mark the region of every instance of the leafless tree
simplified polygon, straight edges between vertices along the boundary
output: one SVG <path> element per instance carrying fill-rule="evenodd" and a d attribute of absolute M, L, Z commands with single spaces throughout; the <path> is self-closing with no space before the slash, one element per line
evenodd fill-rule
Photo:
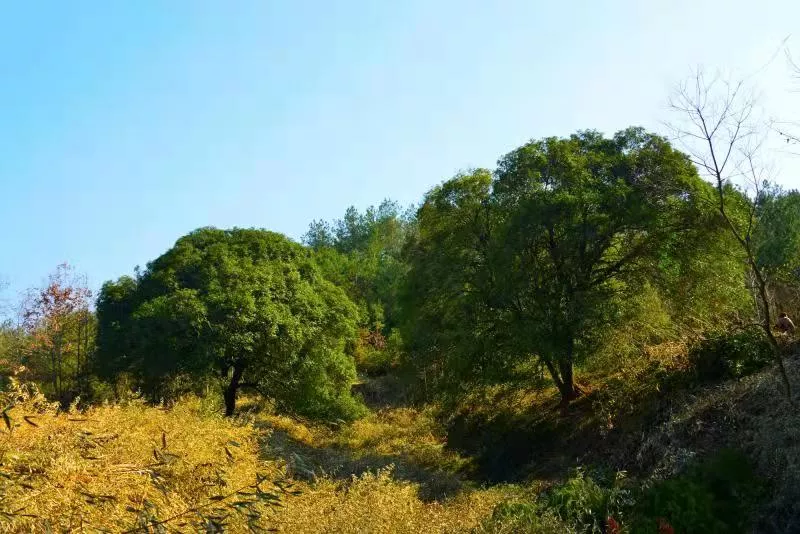
<path fill-rule="evenodd" d="M 772 347 L 788 399 L 793 403 L 791 387 L 778 343 L 772 331 L 772 321 L 766 272 L 758 265 L 753 247 L 752 237 L 757 221 L 757 209 L 766 179 L 764 166 L 759 162 L 759 153 L 764 140 L 757 116 L 756 100 L 743 81 L 732 82 L 719 76 L 707 77 L 702 70 L 697 70 L 690 78 L 678 87 L 670 100 L 670 107 L 680 119 L 671 125 L 673 132 L 702 174 L 708 176 L 716 188 L 716 209 L 743 250 L 754 282 L 760 317 L 760 324 Z M 747 213 L 743 220 L 731 214 L 733 187 L 738 187 L 749 200 Z"/>
<path fill-rule="evenodd" d="M 800 122 L 796 121 L 777 120 L 773 122 L 773 128 L 787 144 L 795 145 L 800 144 Z M 798 86 L 795 92 L 800 92 L 800 65 L 794 58 L 788 48 L 785 51 L 786 61 L 794 79 Z"/>

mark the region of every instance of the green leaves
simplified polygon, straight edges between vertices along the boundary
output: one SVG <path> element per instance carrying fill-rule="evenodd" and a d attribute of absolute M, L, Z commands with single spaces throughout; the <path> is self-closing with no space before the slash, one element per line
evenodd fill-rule
<path fill-rule="evenodd" d="M 758 264 L 772 275 L 781 278 L 791 280 L 797 276 L 797 270 L 800 265 L 800 193 L 796 192 L 782 193 L 778 191 L 773 191 L 760 200 L 758 224 L 754 230 L 755 250 Z"/>
<path fill-rule="evenodd" d="M 354 338 L 358 313 L 343 291 L 325 279 L 305 248 L 279 234 L 261 230 L 203 228 L 181 238 L 172 249 L 152 262 L 137 280 L 125 279 L 104 285 L 98 305 L 100 352 L 109 361 L 102 365 L 112 370 L 130 369 L 153 400 L 178 394 L 194 383 L 229 372 L 230 368 L 241 369 L 233 386 L 234 396 L 239 383 L 254 384 L 284 407 L 324 418 L 330 409 L 338 416 L 351 417 L 356 406 L 354 400 L 346 409 L 338 399 L 349 399 L 349 387 L 355 375 L 352 359 L 344 354 L 346 342 Z"/>
<path fill-rule="evenodd" d="M 592 354 L 601 330 L 613 327 L 620 314 L 620 305 L 664 267 L 679 275 L 685 263 L 686 235 L 694 238 L 715 227 L 709 223 L 714 208 L 706 203 L 710 187 L 701 180 L 686 156 L 673 149 L 665 139 L 632 127 L 607 138 L 594 131 L 579 132 L 567 138 L 549 138 L 532 141 L 502 157 L 494 174 L 484 170 L 460 175 L 430 191 L 418 212 L 418 238 L 408 246 L 410 269 L 406 290 L 408 316 L 405 335 L 425 382 L 458 392 L 473 382 L 488 383 L 508 379 L 523 362 L 537 356 L 546 366 L 565 398 L 573 394 L 572 364 Z"/>
<path fill-rule="evenodd" d="M 352 207 L 348 208 L 343 218 L 331 224 L 320 221 L 313 221 L 303 240 L 314 252 L 314 258 L 326 277 L 344 289 L 352 300 L 358 305 L 360 313 L 360 325 L 369 330 L 381 330 L 385 333 L 397 325 L 399 318 L 399 290 L 406 271 L 406 264 L 401 255 L 407 238 L 413 230 L 413 218 L 407 213 L 403 213 L 397 203 L 385 199 L 378 207 L 369 207 L 362 213 Z"/>

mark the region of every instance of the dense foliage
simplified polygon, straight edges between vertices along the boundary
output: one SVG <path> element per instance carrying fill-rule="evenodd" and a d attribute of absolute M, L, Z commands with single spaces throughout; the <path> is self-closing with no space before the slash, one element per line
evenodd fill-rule
<path fill-rule="evenodd" d="M 348 390 L 355 377 L 352 357 L 347 354 L 347 345 L 354 341 L 357 311 L 343 292 L 323 277 L 305 249 L 276 233 L 258 230 L 219 230 L 205 227 L 179 239 L 173 248 L 152 262 L 137 279 L 125 278 L 104 285 L 97 303 L 99 330 L 96 362 L 100 372 L 108 378 L 127 371 L 154 397 L 165 396 L 168 382 L 180 378 L 195 380 L 216 376 L 225 379 L 226 414 L 232 415 L 239 387 L 251 386 L 285 409 L 316 416 L 353 417 L 359 409 Z"/>
<path fill-rule="evenodd" d="M 732 324 L 750 322 L 754 310 L 745 258 L 718 213 L 714 188 L 699 178 L 691 161 L 661 137 L 632 127 L 609 138 L 593 131 L 531 141 L 502 157 L 494 171 L 479 169 L 458 175 L 429 191 L 415 212 L 388 200 L 362 212 L 351 206 L 340 220 L 313 222 L 300 245 L 267 231 L 202 229 L 185 236 L 141 273 L 105 284 L 97 301 L 97 350 L 93 352 L 94 321 L 82 296 L 79 313 L 64 312 L 65 318 L 44 318 L 48 312 L 30 305 L 22 329 L 6 328 L 4 345 L 40 339 L 38 360 L 50 366 L 39 378 L 59 397 L 70 398 L 65 389 L 98 398 L 87 384 L 63 386 L 64 376 L 87 376 L 90 355 L 94 374 L 120 388 L 139 387 L 153 399 L 170 399 L 183 392 L 222 385 L 230 414 L 240 387 L 258 390 L 283 408 L 324 417 L 358 412 L 348 390 L 355 377 L 353 361 L 364 374 L 377 375 L 400 369 L 410 394 L 459 400 L 476 387 L 516 384 L 521 388 L 540 387 L 543 372 L 558 389 L 564 404 L 581 395 L 574 368 L 603 369 L 636 356 L 643 346 L 711 335 L 706 347 Z M 754 201 L 725 184 L 726 214 L 738 224 L 757 214 L 754 238 L 759 265 L 770 274 L 770 285 L 781 306 L 800 302 L 793 288 L 800 241 L 791 222 L 800 219 L 800 196 L 769 189 Z M 86 326 L 80 333 L 80 373 L 68 352 L 76 346 L 48 325 L 67 325 L 79 315 Z M 61 285 L 43 289 L 39 301 L 47 309 L 47 291 L 82 295 L 80 286 Z M 720 352 L 696 347 L 694 355 Z M 696 356 L 696 367 L 709 358 Z"/>
<path fill-rule="evenodd" d="M 655 481 L 651 484 L 640 485 L 627 478 L 624 472 L 610 474 L 599 472 L 590 474 L 579 468 L 565 481 L 544 492 L 533 502 L 504 503 L 497 507 L 490 523 L 513 526 L 513 532 L 537 533 L 542 532 L 575 532 L 596 534 L 629 532 L 637 534 L 714 533 L 742 533 L 751 531 L 753 510 L 764 497 L 764 484 L 755 473 L 749 460 L 740 451 L 722 450 L 718 454 L 694 463 L 677 477 Z M 553 524 L 553 519 L 559 520 L 560 524 Z"/>
<path fill-rule="evenodd" d="M 462 389 L 469 381 L 504 380 L 521 364 L 535 357 L 543 364 L 566 402 L 578 396 L 572 368 L 595 351 L 606 332 L 618 324 L 627 301 L 641 293 L 644 284 L 681 283 L 683 297 L 705 287 L 716 273 L 707 269 L 692 273 L 698 250 L 686 248 L 688 243 L 706 244 L 723 236 L 718 218 L 710 207 L 711 188 L 700 179 L 688 159 L 661 138 L 632 127 L 608 139 L 595 132 L 582 132 L 565 139 L 553 138 L 531 142 L 503 157 L 494 175 L 482 170 L 459 176 L 429 192 L 418 214 L 419 237 L 410 251 L 411 270 L 408 279 L 409 339 L 423 368 L 433 369 L 434 378 L 454 379 Z M 741 265 L 718 269 L 722 277 L 744 277 Z"/>
<path fill-rule="evenodd" d="M 303 240 L 314 252 L 314 258 L 326 277 L 344 289 L 359 308 L 359 342 L 356 348 L 356 359 L 362 369 L 373 374 L 385 372 L 395 364 L 400 352 L 399 324 L 401 320 L 401 292 L 408 268 L 403 253 L 405 244 L 415 229 L 413 213 L 403 212 L 397 203 L 386 200 L 377 207 L 369 207 L 362 214 L 354 207 L 348 208 L 343 218 L 330 223 L 323 221 L 313 221 Z"/>
<path fill-rule="evenodd" d="M 16 329 L 7 324 L 2 330 L 4 349 L 17 356 L 15 363 L 21 366 L 17 371 L 27 380 L 36 381 L 50 397 L 67 406 L 78 394 L 88 394 L 91 381 L 89 363 L 94 344 L 95 318 L 90 311 L 91 293 L 83 279 L 75 274 L 72 268 L 65 263 L 57 267 L 42 287 L 29 290 L 24 299 L 20 312 L 20 321 Z"/>
<path fill-rule="evenodd" d="M 751 327 L 738 332 L 731 333 L 719 332 L 713 333 L 693 346 L 689 353 L 689 358 L 699 378 L 705 381 L 711 381 L 732 378 L 738 378 L 752 373 L 768 365 L 772 358 L 772 348 L 763 331 Z"/>

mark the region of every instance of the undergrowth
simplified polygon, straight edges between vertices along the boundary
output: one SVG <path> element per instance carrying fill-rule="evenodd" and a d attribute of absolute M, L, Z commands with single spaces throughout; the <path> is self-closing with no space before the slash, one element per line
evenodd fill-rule
<path fill-rule="evenodd" d="M 258 444 L 251 426 L 227 421 L 206 412 L 198 399 L 186 399 L 169 410 L 148 406 L 140 401 L 63 412 L 43 398 L 33 386 L 13 384 L 11 389 L 3 393 L 4 432 L 0 440 L 0 530 L 8 532 L 104 530 L 118 532 L 196 531 L 201 530 L 257 531 L 268 523 L 268 514 L 287 493 L 295 491 L 277 466 L 258 462 Z"/>
<path fill-rule="evenodd" d="M 464 460 L 445 450 L 430 416 L 405 409 L 378 414 L 337 430 L 306 424 L 285 416 L 252 414 L 236 419 L 223 419 L 215 402 L 187 396 L 168 408 L 150 406 L 136 399 L 120 404 L 62 411 L 42 397 L 33 386 L 14 386 L 3 395 L 4 432 L 0 438 L 0 532 L 198 532 L 258 532 L 272 529 L 291 533 L 422 532 L 473 532 L 491 514 L 495 506 L 518 491 L 513 487 L 481 488 L 465 484 L 441 499 L 425 498 L 423 487 L 432 480 L 455 480 Z M 314 464 L 310 449 L 340 455 L 348 450 L 364 469 L 326 473 Z M 296 447 L 284 458 L 269 452 L 269 440 L 279 434 Z M 409 476 L 413 472 L 430 474 L 430 478 Z M 384 458 L 387 463 L 375 463 L 375 458 Z"/>
<path fill-rule="evenodd" d="M 470 460 L 446 448 L 445 436 L 441 425 L 436 421 L 434 408 L 423 409 L 401 408 L 380 410 L 352 423 L 342 425 L 335 429 L 282 416 L 263 414 L 259 415 L 257 424 L 270 430 L 265 436 L 265 452 L 269 458 L 286 460 L 289 471 L 299 478 L 315 482 L 324 477 L 339 481 L 349 481 L 352 476 L 360 476 L 389 470 L 395 480 L 416 484 L 419 497 L 424 502 L 444 501 L 465 490 L 474 489 L 469 477 L 472 468 Z"/>
<path fill-rule="evenodd" d="M 794 484 L 797 424 L 780 402 L 772 371 L 699 390 L 676 387 L 692 374 L 685 344 L 655 346 L 641 362 L 625 362 L 620 374 L 582 376 L 585 395 L 566 412 L 557 409 L 557 392 L 546 389 L 530 392 L 499 389 L 475 393 L 463 408 L 473 417 L 483 417 L 483 427 L 462 426 L 463 439 L 477 439 L 477 449 L 455 449 L 459 430 L 455 417 L 446 421 L 435 406 L 382 408 L 354 422 L 323 425 L 273 413 L 268 404 L 242 402 L 243 414 L 234 420 L 221 417 L 218 399 L 186 397 L 168 408 L 149 406 L 139 400 L 63 411 L 40 396 L 34 387 L 14 383 L 3 393 L 0 444 L 0 531 L 241 532 L 269 529 L 297 533 L 338 532 L 586 533 L 744 532 L 756 525 L 766 531 L 788 531 L 798 524 Z M 483 458 L 494 458 L 494 466 L 529 475 L 515 484 L 480 485 L 478 473 Z M 643 436 L 641 410 L 666 393 L 676 393 L 668 413 Z M 599 469 L 609 451 L 642 470 L 627 476 L 611 464 Z M 625 425 L 638 429 L 635 440 L 620 440 Z M 747 454 L 729 453 L 713 454 L 731 445 Z M 533 470 L 549 463 L 554 468 L 550 474 Z M 787 362 L 792 377 L 797 376 L 797 363 Z M 567 467 L 588 465 L 565 476 Z M 766 488 L 761 480 L 772 479 L 775 488 Z"/>
<path fill-rule="evenodd" d="M 763 483 L 755 474 L 748 459 L 739 452 L 726 450 L 693 465 L 678 476 L 667 479 L 631 480 L 622 472 L 612 473 L 592 472 L 579 468 L 567 479 L 534 496 L 527 501 L 508 501 L 500 504 L 482 527 L 484 532 L 509 532 L 532 533 L 556 532 L 596 534 L 612 533 L 616 534 L 735 533 L 749 532 L 755 522 L 755 511 L 764 496 Z"/>

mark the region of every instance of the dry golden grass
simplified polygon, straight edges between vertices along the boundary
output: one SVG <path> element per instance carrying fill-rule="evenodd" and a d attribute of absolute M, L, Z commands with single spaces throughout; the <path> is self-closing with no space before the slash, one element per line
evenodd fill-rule
<path fill-rule="evenodd" d="M 283 445 L 289 444 L 293 451 L 301 454 L 311 448 L 324 453 L 315 457 L 325 456 L 321 460 L 322 472 L 331 472 L 336 466 L 325 463 L 341 461 L 343 455 L 352 460 L 367 457 L 395 458 L 413 466 L 431 471 L 454 473 L 469 467 L 469 460 L 446 448 L 446 438 L 442 427 L 435 419 L 435 408 L 430 406 L 422 409 L 404 407 L 379 410 L 351 423 L 343 425 L 335 431 L 325 426 L 312 424 L 281 415 L 261 414 L 257 417 L 258 426 L 263 426 L 288 438 L 281 441 Z"/>
<path fill-rule="evenodd" d="M 455 472 L 468 466 L 468 461 L 454 452 L 446 449 L 446 437 L 440 425 L 435 419 L 433 406 L 424 409 L 404 408 L 387 409 L 371 414 L 344 427 L 334 434 L 328 437 L 326 444 L 333 447 L 346 448 L 361 455 L 368 454 L 402 457 L 418 466 L 431 469 Z"/>
<path fill-rule="evenodd" d="M 14 406 L 6 411 L 10 425 L 0 437 L 0 532 L 194 532 L 207 529 L 211 520 L 223 523 L 225 532 L 247 532 L 253 526 L 293 533 L 470 532 L 477 528 L 490 516 L 496 504 L 510 495 L 514 488 L 479 489 L 467 484 L 443 501 L 422 500 L 419 484 L 396 474 L 393 467 L 366 469 L 353 476 L 342 473 L 297 481 L 284 492 L 269 484 L 291 473 L 291 466 L 261 451 L 269 432 L 282 432 L 296 444 L 333 451 L 349 450 L 354 454 L 382 454 L 427 462 L 432 471 L 459 465 L 460 458 L 443 450 L 442 441 L 429 414 L 403 409 L 373 415 L 336 431 L 303 424 L 285 416 L 259 416 L 271 429 L 242 420 L 227 420 L 213 413 L 200 399 L 187 398 L 167 410 L 137 402 L 62 413 L 25 387 L 3 394 Z M 284 507 L 275 507 L 250 495 L 236 495 L 239 488 L 251 495 L 259 472 L 269 478 L 259 488 L 279 494 Z M 262 514 L 248 526 L 248 514 Z"/>
<path fill-rule="evenodd" d="M 374 473 L 367 473 L 350 481 L 335 482 L 329 479 L 322 479 L 308 488 L 301 497 L 287 501 L 287 506 L 276 515 L 277 524 L 284 532 L 315 533 L 446 533 L 470 532 L 477 528 L 492 512 L 497 503 L 507 498 L 507 491 L 500 488 L 484 490 L 468 490 L 443 503 L 436 502 L 426 503 L 419 499 L 417 484 L 394 480 L 391 475 L 391 468 Z"/>
<path fill-rule="evenodd" d="M 518 488 L 509 486 L 482 489 L 459 479 L 456 472 L 467 466 L 468 460 L 446 449 L 443 431 L 436 421 L 434 408 L 421 409 L 405 408 L 384 409 L 335 430 L 276 415 L 259 414 L 258 421 L 275 433 L 264 441 L 277 444 L 293 471 L 312 472 L 309 482 L 303 485 L 303 495 L 286 500 L 286 507 L 276 511 L 272 517 L 280 531 L 306 533 L 429 533 L 474 532 L 484 524 L 498 503 L 514 496 Z M 436 499 L 429 497 L 443 490 L 448 496 Z"/>
<path fill-rule="evenodd" d="M 175 517 L 168 525 L 171 530 L 195 531 L 233 498 L 243 502 L 253 498 L 240 495 L 224 500 L 214 500 L 256 483 L 256 473 L 268 473 L 271 479 L 279 477 L 276 466 L 259 462 L 257 440 L 252 427 L 205 414 L 198 399 L 189 399 L 168 410 L 150 407 L 136 401 L 125 406 L 104 406 L 77 412 L 57 414 L 55 408 L 34 395 L 16 394 L 16 405 L 7 411 L 9 427 L 0 438 L 0 493 L 0 531 L 11 532 L 53 531 L 149 531 L 143 524 Z M 228 531 L 245 531 L 247 526 L 246 513 L 265 512 L 269 506 L 259 503 L 252 506 L 241 505 L 242 513 L 233 512 L 225 521 Z"/>
<path fill-rule="evenodd" d="M 331 434 L 323 427 L 315 427 L 302 422 L 287 416 L 271 414 L 265 414 L 258 417 L 259 422 L 266 425 L 273 431 L 279 431 L 283 432 L 293 440 L 302 444 L 312 446 L 321 439 L 321 436 L 327 436 Z"/>

